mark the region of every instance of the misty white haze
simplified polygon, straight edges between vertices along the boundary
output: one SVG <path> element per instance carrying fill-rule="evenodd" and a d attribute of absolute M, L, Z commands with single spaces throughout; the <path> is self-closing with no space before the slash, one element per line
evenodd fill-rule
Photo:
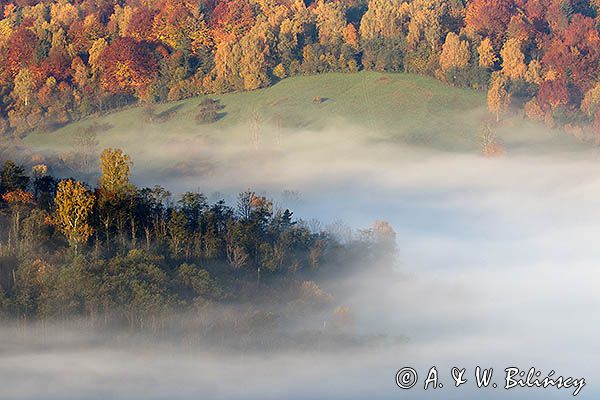
<path fill-rule="evenodd" d="M 515 149 L 501 158 L 487 159 L 477 154 L 451 153 L 413 148 L 362 131 L 340 123 L 327 130 L 285 132 L 281 141 L 275 139 L 276 133 L 265 133 L 257 149 L 238 131 L 239 141 L 207 140 L 191 137 L 168 143 L 101 143 L 121 147 L 134 159 L 134 182 L 139 186 L 160 183 L 174 194 L 196 189 L 210 196 L 217 191 L 231 202 L 236 193 L 248 188 L 273 197 L 277 205 L 292 209 L 296 218 L 317 218 L 326 226 L 341 221 L 353 230 L 369 227 L 375 220 L 388 220 L 397 232 L 398 260 L 394 273 L 373 272 L 369 265 L 327 287 L 339 303 L 348 306 L 354 314 L 357 333 L 407 337 L 405 342 L 347 351 L 298 351 L 241 355 L 223 354 L 203 349 L 183 349 L 164 344 L 114 345 L 78 331 L 50 339 L 50 343 L 77 343 L 73 346 L 34 345 L 2 339 L 0 349 L 0 399 L 364 399 L 368 398 L 437 399 L 555 399 L 572 397 L 572 389 L 516 390 L 474 389 L 474 367 L 495 368 L 495 382 L 502 385 L 503 369 L 512 366 L 541 369 L 543 378 L 551 369 L 560 375 L 586 379 L 587 385 L 577 398 L 597 399 L 600 346 L 597 341 L 600 300 L 598 262 L 600 258 L 600 163 L 594 150 L 536 155 Z M 410 391 L 401 390 L 393 382 L 397 369 L 411 365 L 419 371 L 420 383 Z M 437 366 L 444 389 L 422 391 L 422 381 L 430 366 Z M 467 367 L 469 383 L 458 389 L 452 387 L 450 367 Z M 0 328 L 0 338 L 9 337 L 11 330 Z M 280 195 L 285 190 L 297 192 L 293 197 Z"/>

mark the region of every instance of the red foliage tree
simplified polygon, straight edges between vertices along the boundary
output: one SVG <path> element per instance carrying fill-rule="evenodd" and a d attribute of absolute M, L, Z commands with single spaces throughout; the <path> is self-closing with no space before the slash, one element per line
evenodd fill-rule
<path fill-rule="evenodd" d="M 254 23 L 255 18 L 249 3 L 245 0 L 240 1 L 234 0 L 218 0 L 210 17 L 209 22 L 209 26 L 214 30 L 214 36 L 218 41 L 222 40 L 226 40 L 230 38 L 237 38 L 249 31 Z"/>
<path fill-rule="evenodd" d="M 540 104 L 544 109 L 552 109 L 561 105 L 565 105 L 569 103 L 569 91 L 566 78 L 562 77 L 560 79 L 552 80 L 547 80 L 543 82 L 540 85 L 537 97 Z"/>
<path fill-rule="evenodd" d="M 123 92 L 133 94 L 137 91 L 145 89 L 153 80 L 153 78 L 157 71 L 158 64 L 154 54 L 150 46 L 147 42 L 139 42 L 129 37 L 124 37 L 116 40 L 112 43 L 103 51 L 101 59 L 101 83 L 103 88 L 112 93 L 119 93 Z"/>
<path fill-rule="evenodd" d="M 91 44 L 86 32 L 84 21 L 80 20 L 75 22 L 69 27 L 68 32 L 69 43 L 72 48 L 76 53 L 81 54 L 85 53 L 90 48 Z"/>
<path fill-rule="evenodd" d="M 568 24 L 568 18 L 565 14 L 563 9 L 563 5 L 569 3 L 566 3 L 562 0 L 550 0 L 546 6 L 545 18 L 548 24 L 553 32 L 559 32 L 564 29 L 565 29 Z"/>
<path fill-rule="evenodd" d="M 523 8 L 528 18 L 533 21 L 540 21 L 544 20 L 546 7 L 543 0 L 530 0 L 525 2 L 525 4 L 519 6 Z"/>
<path fill-rule="evenodd" d="M 127 27 L 126 35 L 141 41 L 141 40 L 152 41 L 152 26 L 155 12 L 148 8 L 143 6 L 134 9 Z"/>
<path fill-rule="evenodd" d="M 49 86 L 45 85 L 44 85 L 39 90 L 37 95 L 39 104 L 43 107 L 49 107 L 51 104 L 53 100 L 52 94 L 52 90 Z"/>
<path fill-rule="evenodd" d="M 568 26 L 562 34 L 566 46 L 579 46 L 588 44 L 589 39 L 588 36 L 589 35 L 596 31 L 595 22 L 592 18 L 579 14 L 575 14 L 572 18 Z"/>
<path fill-rule="evenodd" d="M 600 52 L 600 35 L 596 27 L 596 23 L 592 18 L 579 14 L 575 14 L 572 18 L 570 24 L 564 32 L 564 44 L 570 49 L 570 53 L 573 54 L 573 63 L 570 68 L 571 76 L 573 80 L 583 91 L 587 91 L 599 78 Z"/>
<path fill-rule="evenodd" d="M 515 6 L 513 0 L 474 0 L 468 3 L 465 18 L 466 27 L 469 31 L 481 34 L 481 35 L 490 37 L 491 40 L 496 43 L 501 39 L 512 16 Z"/>
<path fill-rule="evenodd" d="M 576 13 L 566 28 L 548 44 L 542 60 L 543 64 L 563 76 L 570 76 L 573 82 L 584 92 L 588 90 L 599 78 L 600 52 L 600 35 L 595 27 L 595 23 L 593 19 Z"/>
<path fill-rule="evenodd" d="M 530 38 L 534 36 L 534 28 L 526 18 L 522 15 L 515 15 L 511 17 L 511 18 L 506 30 L 510 38 L 520 39 L 519 40 L 524 43 L 528 42 Z"/>
<path fill-rule="evenodd" d="M 37 39 L 34 33 L 29 29 L 21 25 L 11 36 L 9 40 L 10 46 L 8 46 L 4 59 L 5 59 L 4 71 L 9 77 L 14 78 L 20 69 L 34 64 L 36 60 L 36 55 Z"/>
<path fill-rule="evenodd" d="M 39 74 L 39 78 L 43 81 L 50 76 L 54 77 L 58 81 L 66 81 L 71 75 L 70 65 L 71 63 L 70 59 L 67 54 L 61 51 L 50 52 L 50 55 L 42 61 L 36 69 L 36 73 Z"/>
<path fill-rule="evenodd" d="M 575 62 L 573 55 L 565 44 L 558 38 L 556 38 L 547 45 L 547 48 L 542 58 L 542 64 L 560 75 L 565 75 L 570 67 Z"/>

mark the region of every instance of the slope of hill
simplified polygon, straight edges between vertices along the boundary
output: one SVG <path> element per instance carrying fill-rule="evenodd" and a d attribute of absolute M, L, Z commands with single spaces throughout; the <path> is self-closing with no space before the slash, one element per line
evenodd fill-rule
<path fill-rule="evenodd" d="M 33 132 L 23 141 L 34 150 L 44 153 L 64 151 L 72 146 L 76 134 L 95 124 L 101 127 L 97 137 L 100 147 L 116 146 L 133 153 L 142 145 L 168 145 L 172 140 L 194 137 L 202 137 L 208 140 L 228 140 L 252 145 L 252 130 L 260 130 L 262 135 L 277 135 L 278 131 L 311 130 L 316 131 L 329 127 L 344 129 L 350 126 L 360 127 L 378 140 L 386 140 L 443 150 L 475 152 L 481 150 L 481 123 L 487 118 L 484 93 L 471 90 L 450 87 L 431 78 L 408 74 L 389 74 L 365 72 L 354 74 L 335 73 L 288 78 L 271 87 L 256 91 L 227 94 L 211 97 L 220 100 L 222 106 L 217 123 L 199 125 L 195 119 L 197 108 L 203 98 L 195 98 L 156 106 L 153 112 L 172 115 L 163 122 L 149 121 L 143 107 L 136 107 L 105 115 L 88 118 L 71 124 L 52 132 Z M 559 146 L 561 150 L 579 147 L 574 139 L 527 122 L 516 116 L 502 122 L 497 129 L 499 139 L 510 152 L 523 148 L 538 152 Z"/>

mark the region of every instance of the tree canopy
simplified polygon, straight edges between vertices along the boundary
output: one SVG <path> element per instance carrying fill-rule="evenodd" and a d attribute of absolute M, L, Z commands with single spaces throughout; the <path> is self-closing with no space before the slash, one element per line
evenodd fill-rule
<path fill-rule="evenodd" d="M 0 132 L 22 134 L 42 125 L 50 127 L 78 119 L 91 113 L 119 107 L 138 101 L 148 103 L 182 99 L 194 95 L 262 88 L 284 77 L 333 71 L 354 72 L 363 69 L 382 71 L 405 71 L 431 75 L 455 85 L 483 89 L 492 82 L 492 72 L 500 71 L 508 79 L 507 90 L 515 92 L 512 98 L 516 107 L 526 103 L 539 105 L 545 120 L 564 125 L 579 121 L 580 126 L 593 127 L 600 114 L 590 115 L 582 101 L 598 84 L 600 77 L 600 40 L 598 2 L 591 0 L 468 0 L 464 2 L 441 0 L 339 0 L 294 1 L 220 0 L 197 2 L 174 0 L 140 2 L 136 0 L 112 1 L 9 0 L 0 3 L 0 117 L 9 122 L 0 124 Z M 568 90 L 567 99 L 549 99 L 548 87 Z M 521 88 L 530 86 L 525 97 Z"/>

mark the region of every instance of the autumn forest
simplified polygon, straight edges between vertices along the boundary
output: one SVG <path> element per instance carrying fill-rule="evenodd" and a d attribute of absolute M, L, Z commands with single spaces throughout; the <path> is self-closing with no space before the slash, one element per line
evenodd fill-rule
<path fill-rule="evenodd" d="M 430 75 L 451 85 L 488 91 L 488 108 L 497 121 L 507 110 L 517 110 L 532 119 L 597 141 L 600 136 L 600 66 L 599 3 L 595 0 L 469 0 L 464 2 L 443 0 L 329 0 L 214 0 L 114 1 L 110 0 L 56 1 L 19 0 L 1 3 L 0 14 L 0 131 L 5 135 L 22 135 L 34 129 L 51 129 L 92 114 L 105 112 L 135 103 L 148 104 L 182 99 L 203 94 L 253 90 L 267 86 L 289 76 L 337 71 L 352 73 L 360 70 L 399 71 Z"/>

